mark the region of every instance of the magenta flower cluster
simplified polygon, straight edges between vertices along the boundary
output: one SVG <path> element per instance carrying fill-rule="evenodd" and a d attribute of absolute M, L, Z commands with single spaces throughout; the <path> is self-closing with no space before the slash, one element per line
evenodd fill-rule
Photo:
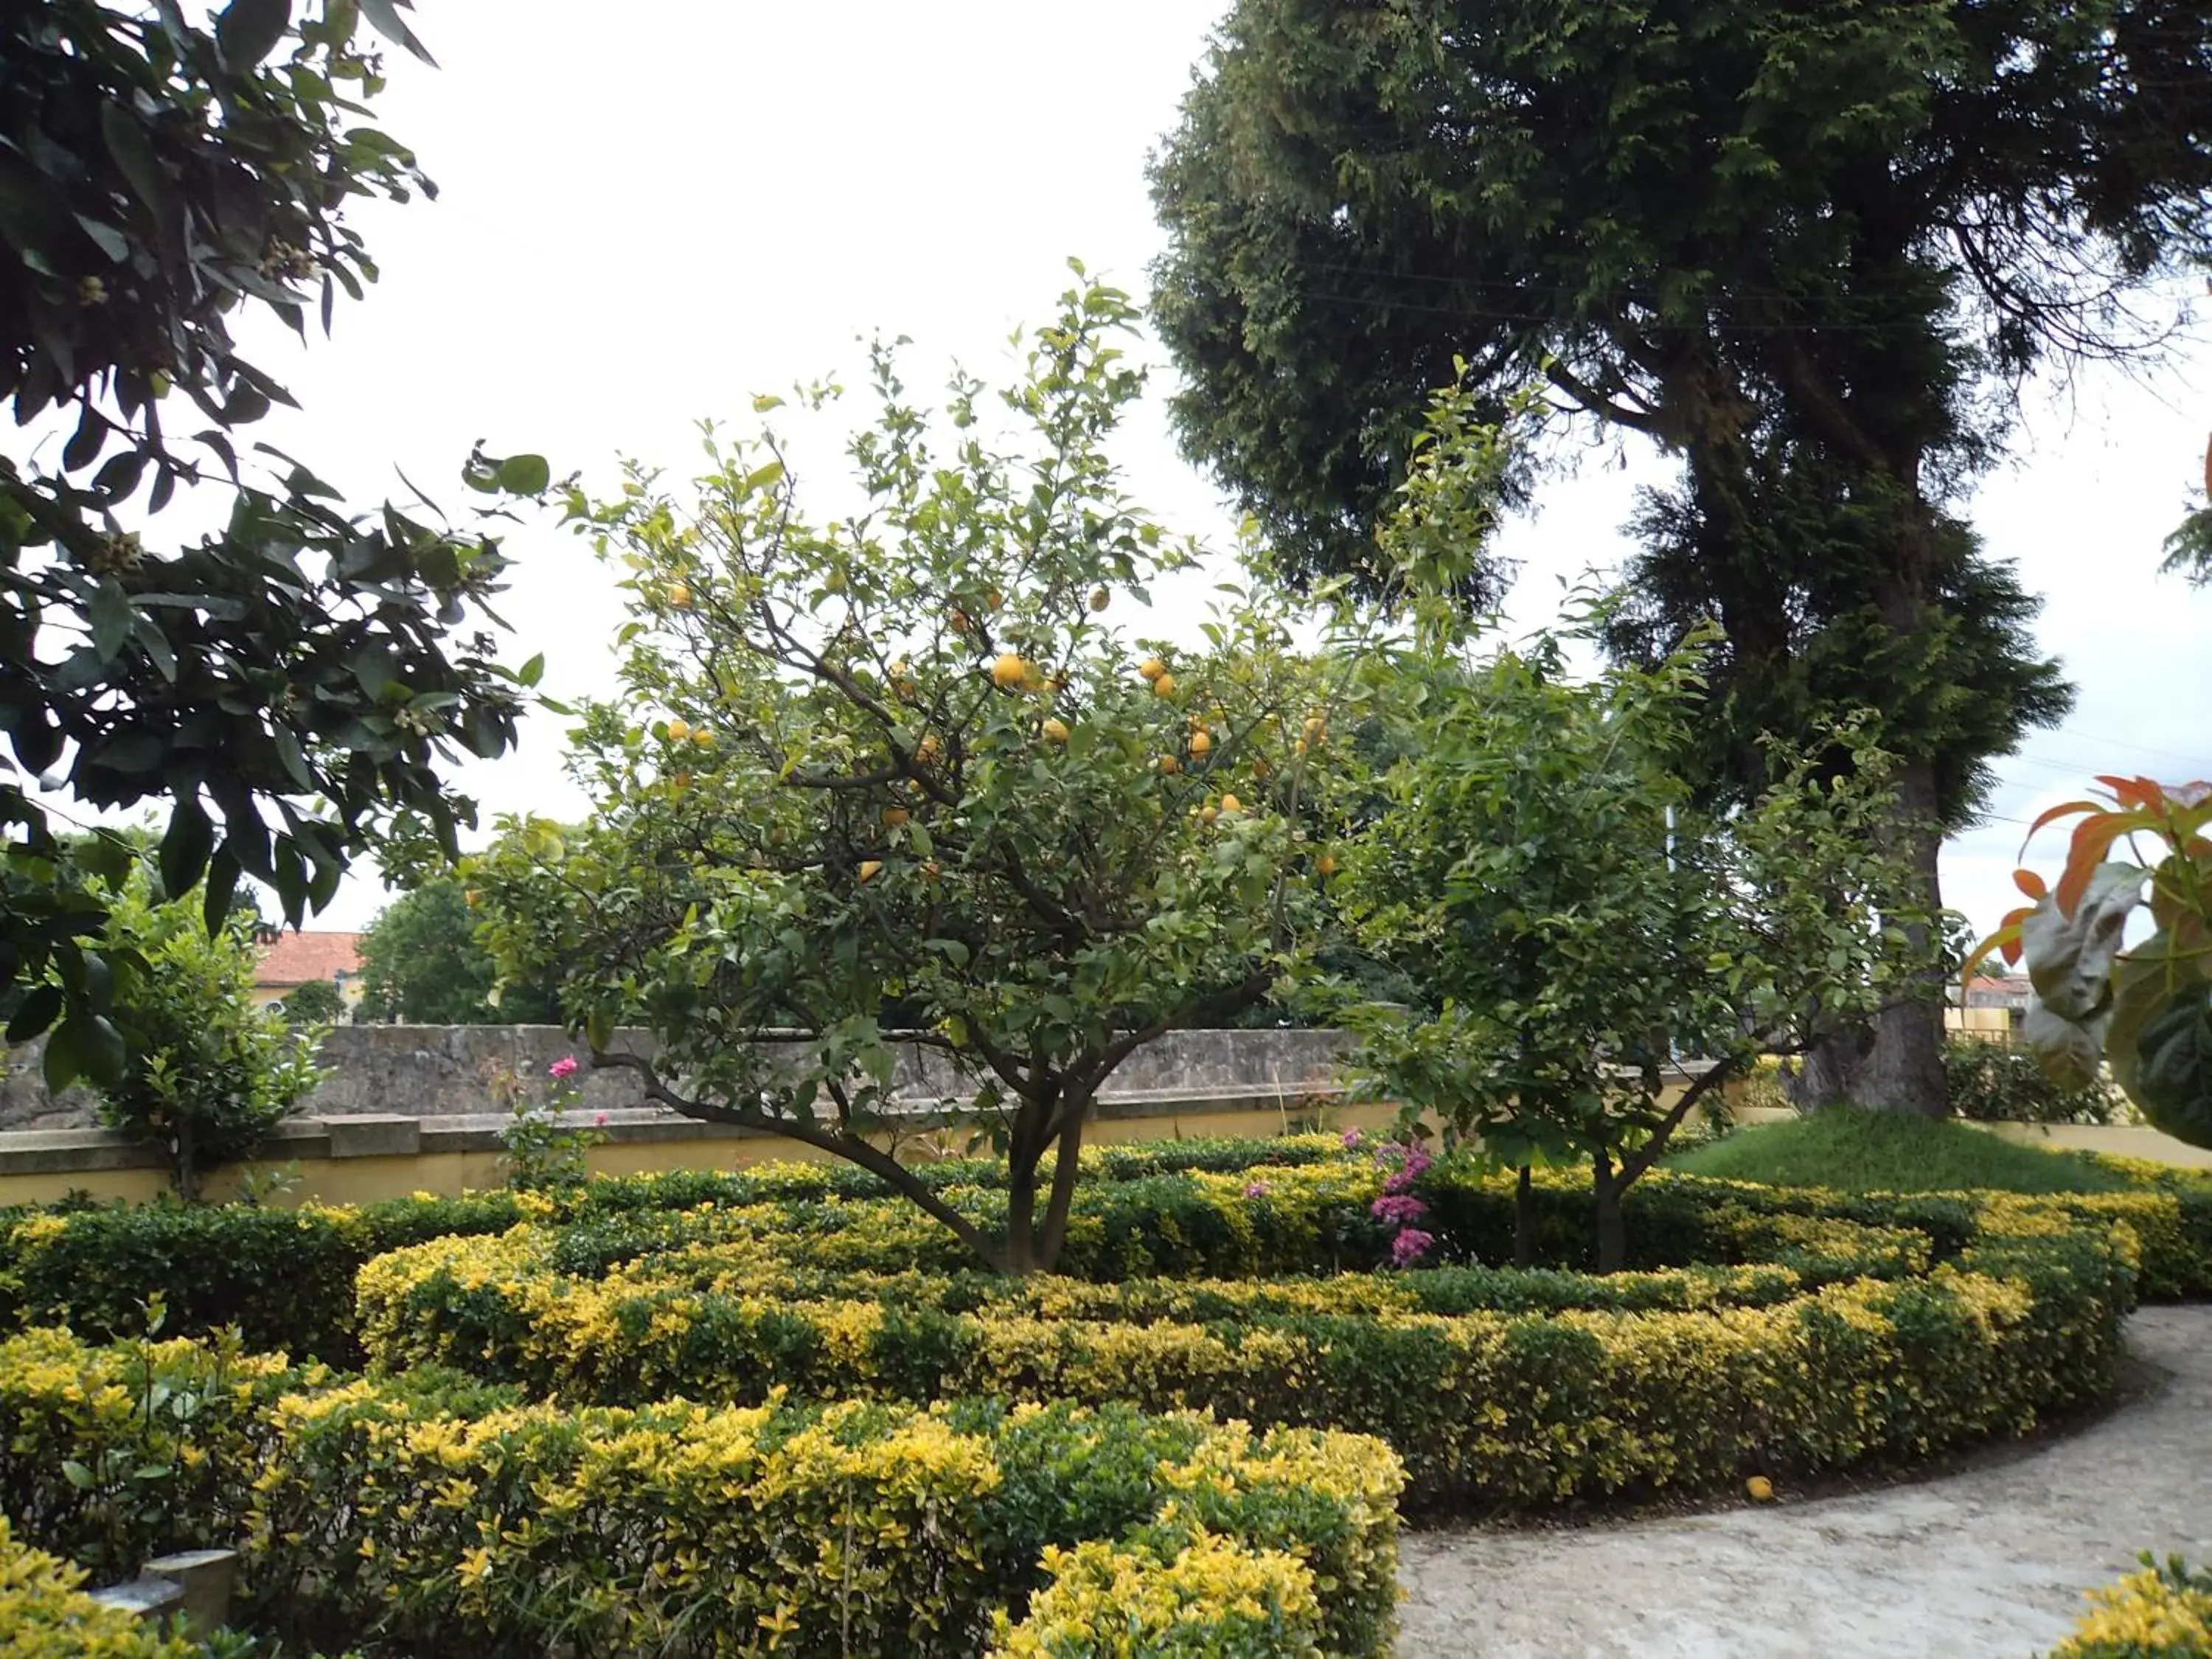
<path fill-rule="evenodd" d="M 557 1081 L 563 1080 L 574 1075 L 579 1070 L 579 1061 L 572 1055 L 568 1055 L 554 1061 L 548 1068 L 547 1076 Z"/>
<path fill-rule="evenodd" d="M 1413 1194 L 1410 1188 L 1433 1164 L 1432 1156 L 1418 1143 L 1387 1143 L 1376 1150 L 1376 1160 L 1391 1170 L 1383 1182 L 1382 1191 L 1370 1205 L 1370 1215 L 1398 1230 L 1391 1241 L 1390 1254 L 1393 1265 L 1401 1268 L 1414 1265 L 1425 1256 L 1437 1242 L 1433 1234 L 1413 1225 L 1428 1213 L 1427 1203 Z M 1347 1135 L 1346 1146 L 1356 1144 Z"/>
<path fill-rule="evenodd" d="M 1255 1199 L 1267 1196 L 1272 1191 L 1272 1185 L 1263 1181 L 1255 1181 L 1249 1183 L 1243 1190 L 1243 1196 L 1248 1199 Z"/>

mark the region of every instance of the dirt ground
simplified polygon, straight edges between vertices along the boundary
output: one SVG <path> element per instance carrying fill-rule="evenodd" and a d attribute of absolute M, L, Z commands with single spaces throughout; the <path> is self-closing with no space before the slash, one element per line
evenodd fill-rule
<path fill-rule="evenodd" d="M 2127 1401 L 2082 1430 L 2013 1455 L 1990 1455 L 1936 1478 L 1861 1492 L 1695 1515 L 1561 1530 L 1437 1529 L 1401 1535 L 1402 1659 L 2029 1659 L 2069 1632 L 2084 1590 L 2130 1568 L 2142 1548 L 2212 1559 L 2212 1307 L 2144 1309 L 2128 1328 L 2137 1371 Z"/>

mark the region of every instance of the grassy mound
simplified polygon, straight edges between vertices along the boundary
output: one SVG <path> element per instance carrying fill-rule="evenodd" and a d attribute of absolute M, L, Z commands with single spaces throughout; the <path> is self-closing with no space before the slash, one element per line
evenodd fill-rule
<path fill-rule="evenodd" d="M 1808 1117 L 1743 1130 L 1668 1160 L 1672 1168 L 1711 1177 L 1789 1186 L 1823 1187 L 1850 1191 L 1934 1192 L 1990 1189 L 2033 1194 L 2094 1194 L 2130 1190 L 2135 1184 L 2124 1175 L 2073 1153 L 2020 1145 L 1961 1122 L 1835 1107 Z"/>

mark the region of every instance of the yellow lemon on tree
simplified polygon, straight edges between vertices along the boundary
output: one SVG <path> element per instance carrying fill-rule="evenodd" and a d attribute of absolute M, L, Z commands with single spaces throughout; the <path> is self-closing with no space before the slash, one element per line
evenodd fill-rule
<path fill-rule="evenodd" d="M 1090 610 L 1095 613 L 1105 611 L 1110 604 L 1111 595 L 1109 589 L 1103 585 L 1094 588 L 1090 594 L 1088 602 Z"/>
<path fill-rule="evenodd" d="M 865 883 L 875 876 L 882 867 L 882 860 L 861 860 L 858 866 L 858 879 Z"/>
<path fill-rule="evenodd" d="M 691 775 L 689 771 L 678 770 L 672 774 L 670 780 L 672 787 L 679 793 L 688 787 L 691 781 Z"/>
<path fill-rule="evenodd" d="M 910 813 L 908 809 L 897 806 L 890 806 L 882 810 L 881 821 L 888 827 L 896 829 L 903 825 L 909 820 Z"/>
<path fill-rule="evenodd" d="M 1156 682 L 1168 672 L 1166 665 L 1161 659 L 1155 656 L 1147 658 L 1139 665 L 1138 671 L 1140 676 L 1148 681 Z"/>
<path fill-rule="evenodd" d="M 1773 1500 L 1775 1493 L 1773 1486 L 1770 1479 L 1763 1475 L 1754 1475 L 1747 1480 L 1746 1489 L 1750 1498 L 1755 1502 L 1766 1503 Z"/>
<path fill-rule="evenodd" d="M 1176 680 L 1171 673 L 1163 672 L 1152 681 L 1153 692 L 1158 697 L 1167 698 L 1172 696 L 1176 688 Z"/>
<path fill-rule="evenodd" d="M 673 742 L 681 743 L 688 740 L 691 733 L 691 728 L 687 721 L 679 718 L 672 719 L 667 723 L 666 731 L 669 739 Z"/>
<path fill-rule="evenodd" d="M 991 677 L 994 684 L 1001 690 L 1012 690 L 1020 686 L 1030 676 L 1030 667 L 1019 654 L 1009 653 L 1000 655 L 992 665 Z"/>
<path fill-rule="evenodd" d="M 1194 757 L 1202 757 L 1209 753 L 1212 744 L 1209 733 L 1202 727 L 1194 732 L 1188 741 L 1189 751 Z"/>
<path fill-rule="evenodd" d="M 470 908 L 477 908 L 480 902 L 480 895 L 477 889 L 465 890 L 464 896 L 465 905 Z"/>
<path fill-rule="evenodd" d="M 1310 743 L 1318 743 L 1326 735 L 1327 725 L 1325 719 L 1317 714 L 1306 718 L 1303 728 L 1305 739 Z"/>
<path fill-rule="evenodd" d="M 1070 735 L 1069 728 L 1065 723 L 1056 718 L 1050 718 L 1042 722 L 1042 733 L 1045 739 L 1054 744 L 1064 744 L 1067 742 Z"/>
<path fill-rule="evenodd" d="M 1212 805 L 1207 805 L 1199 811 L 1198 817 L 1201 823 L 1212 824 L 1218 816 L 1218 810 Z"/>
<path fill-rule="evenodd" d="M 691 603 L 691 593 L 687 585 L 679 582 L 670 585 L 665 591 L 666 601 L 671 607 L 680 610 L 689 608 Z"/>
<path fill-rule="evenodd" d="M 1238 798 L 1232 793 L 1224 793 L 1220 803 L 1221 811 L 1225 813 L 1236 813 L 1243 811 L 1243 805 Z"/>
<path fill-rule="evenodd" d="M 1172 775 L 1181 771 L 1181 761 L 1174 755 L 1163 755 L 1158 758 L 1158 769 L 1163 775 Z"/>
<path fill-rule="evenodd" d="M 1331 854 L 1324 853 L 1317 861 L 1317 868 L 1321 875 L 1327 877 L 1334 875 L 1339 867 L 1337 859 Z"/>
<path fill-rule="evenodd" d="M 715 735 L 710 727 L 702 726 L 694 729 L 691 734 L 691 741 L 696 745 L 702 748 L 711 747 L 715 740 Z"/>
<path fill-rule="evenodd" d="M 941 753 L 941 744 L 936 734 L 924 734 L 916 747 L 914 754 L 915 760 L 925 764 L 935 762 Z"/>

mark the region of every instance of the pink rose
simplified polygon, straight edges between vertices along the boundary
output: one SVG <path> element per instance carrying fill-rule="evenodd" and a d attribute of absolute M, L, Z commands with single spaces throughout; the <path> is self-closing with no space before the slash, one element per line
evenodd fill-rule
<path fill-rule="evenodd" d="M 572 1054 L 556 1060 L 548 1068 L 548 1076 L 556 1080 L 563 1080 L 574 1075 L 579 1068 L 579 1062 Z"/>
<path fill-rule="evenodd" d="M 599 1127 L 604 1127 L 609 1122 L 609 1115 L 607 1112 L 602 1110 L 595 1113 L 593 1116 L 594 1125 Z"/>

